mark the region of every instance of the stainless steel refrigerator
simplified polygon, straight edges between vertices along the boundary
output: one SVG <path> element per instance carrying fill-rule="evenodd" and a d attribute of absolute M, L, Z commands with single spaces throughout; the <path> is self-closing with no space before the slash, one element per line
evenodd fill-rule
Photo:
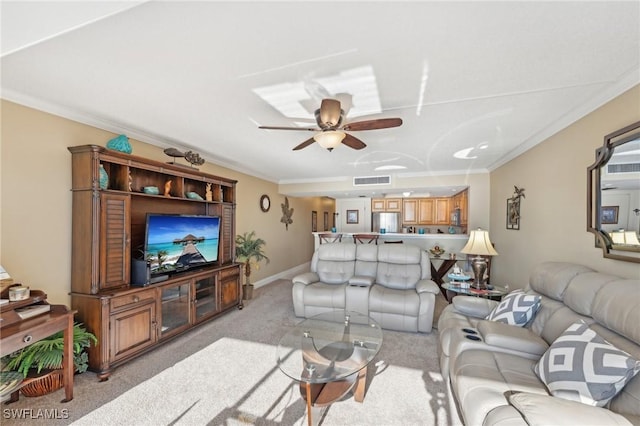
<path fill-rule="evenodd" d="M 386 233 L 400 233 L 401 231 L 402 222 L 401 213 L 387 212 L 376 212 L 372 214 L 372 232 L 380 232 L 380 229 L 384 228 Z"/>

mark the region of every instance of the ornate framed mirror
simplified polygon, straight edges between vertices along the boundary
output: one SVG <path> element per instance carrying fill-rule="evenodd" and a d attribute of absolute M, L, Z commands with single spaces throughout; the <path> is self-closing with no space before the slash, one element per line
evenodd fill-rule
<path fill-rule="evenodd" d="M 587 230 L 595 234 L 595 246 L 602 248 L 604 257 L 620 260 L 640 263 L 640 121 L 605 136 L 603 146 L 597 149 L 595 163 L 587 168 Z"/>

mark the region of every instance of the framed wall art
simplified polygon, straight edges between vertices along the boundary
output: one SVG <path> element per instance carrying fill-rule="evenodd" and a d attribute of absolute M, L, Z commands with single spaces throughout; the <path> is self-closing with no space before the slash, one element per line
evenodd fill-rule
<path fill-rule="evenodd" d="M 329 231 L 329 213 L 325 211 L 323 214 L 323 231 Z"/>
<path fill-rule="evenodd" d="M 520 204 L 519 199 L 515 200 L 511 198 L 507 200 L 507 211 L 506 218 L 507 216 L 506 227 L 507 229 L 516 230 L 520 230 Z"/>
<path fill-rule="evenodd" d="M 601 224 L 617 224 L 618 220 L 619 206 L 601 206 Z"/>
<path fill-rule="evenodd" d="M 312 232 L 317 232 L 317 213 L 316 211 L 312 211 L 311 214 L 311 222 Z"/>
<path fill-rule="evenodd" d="M 358 224 L 359 222 L 359 211 L 357 210 L 347 210 L 347 214 L 346 221 L 347 224 Z"/>

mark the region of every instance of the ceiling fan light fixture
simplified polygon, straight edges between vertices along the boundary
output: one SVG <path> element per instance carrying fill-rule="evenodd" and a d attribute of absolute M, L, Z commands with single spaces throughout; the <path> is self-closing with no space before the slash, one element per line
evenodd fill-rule
<path fill-rule="evenodd" d="M 339 145 L 346 136 L 344 132 L 331 130 L 333 131 L 326 131 L 318 133 L 313 137 L 316 142 L 323 148 L 328 149 L 326 150 L 331 151 Z"/>

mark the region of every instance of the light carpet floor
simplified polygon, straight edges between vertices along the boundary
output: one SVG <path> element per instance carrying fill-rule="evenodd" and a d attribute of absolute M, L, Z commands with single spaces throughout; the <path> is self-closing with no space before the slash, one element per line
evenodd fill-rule
<path fill-rule="evenodd" d="M 62 405 L 63 390 L 38 398 L 21 397 L 19 402 L 3 406 L 2 425 L 28 424 L 128 425 L 307 425 L 306 406 L 300 396 L 298 385 L 279 370 L 276 364 L 276 348 L 279 338 L 292 326 L 302 320 L 293 315 L 290 280 L 278 280 L 255 291 L 253 300 L 247 301 L 243 310 L 233 310 L 114 370 L 108 382 L 98 382 L 95 373 L 86 373 L 76 376 L 73 401 Z M 405 333 L 385 330 L 382 348 L 369 369 L 366 394 L 363 404 L 347 398 L 313 414 L 322 425 L 446 425 L 461 424 L 439 371 L 437 355 L 437 329 L 429 334 Z M 443 298 L 438 298 L 437 313 L 446 303 Z"/>

